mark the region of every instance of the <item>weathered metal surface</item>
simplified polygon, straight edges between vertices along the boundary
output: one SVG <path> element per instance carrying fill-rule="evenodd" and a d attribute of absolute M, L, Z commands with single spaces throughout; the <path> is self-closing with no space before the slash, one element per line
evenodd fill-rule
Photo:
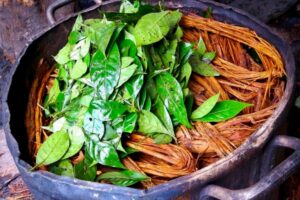
<path fill-rule="evenodd" d="M 265 22 L 267 22 L 272 19 L 278 17 L 283 14 L 287 11 L 294 5 L 299 1 L 297 0 L 250 0 L 252 1 L 246 0 L 234 0 L 229 3 L 229 5 L 241 9 L 253 14 L 253 16 L 255 16 L 259 19 Z"/>
<path fill-rule="evenodd" d="M 9 146 L 17 164 L 27 183 L 36 196 L 44 199 L 49 198 L 75 199 L 98 198 L 146 198 L 150 199 L 163 197 L 168 198 L 184 195 L 188 193 L 195 197 L 200 194 L 195 192 L 209 182 L 227 173 L 232 170 L 236 170 L 241 162 L 258 152 L 272 135 L 280 122 L 285 116 L 293 88 L 294 78 L 294 67 L 293 58 L 290 49 L 275 35 L 266 27 L 259 22 L 241 12 L 225 6 L 216 5 L 210 2 L 203 3 L 192 1 L 166 1 L 171 8 L 180 8 L 185 10 L 198 12 L 205 9 L 209 6 L 214 8 L 214 15 L 218 20 L 225 21 L 239 25 L 247 26 L 255 30 L 278 48 L 284 59 L 287 68 L 288 80 L 285 93 L 279 107 L 268 121 L 244 144 L 232 154 L 227 157 L 208 167 L 200 170 L 190 175 L 173 180 L 165 184 L 154 187 L 147 191 L 128 188 L 123 188 L 111 185 L 100 184 L 81 181 L 75 179 L 64 177 L 60 177 L 47 172 L 28 172 L 29 165 L 23 161 L 18 159 L 20 154 L 16 143 L 12 137 L 8 125 L 4 126 Z M 11 127 L 13 135 L 18 129 L 22 131 L 22 124 L 19 123 L 23 118 L 22 104 L 26 104 L 26 96 L 24 96 L 28 90 L 25 84 L 16 84 L 30 81 L 36 72 L 34 67 L 41 57 L 47 57 L 54 54 L 62 45 L 63 40 L 65 40 L 74 18 L 72 18 L 55 27 L 41 37 L 32 43 L 20 63 L 12 84 L 12 89 L 13 93 L 10 93 L 11 101 L 10 100 L 11 116 L 14 119 Z M 56 40 L 56 44 L 45 49 L 46 44 L 54 38 L 60 38 L 60 40 Z M 93 11 L 85 14 L 85 17 L 90 17 L 97 16 L 98 11 Z M 112 9 L 116 7 L 116 4 L 106 4 L 101 8 L 106 9 Z M 18 140 L 26 139 L 25 134 L 19 134 Z M 21 147 L 21 158 L 24 159 L 24 148 Z M 29 70 L 31 75 L 26 77 Z M 8 119 L 9 115 L 7 114 L 4 119 Z M 34 51 L 39 48 L 39 52 Z M 46 193 L 50 197 L 45 197 Z M 71 193 L 66 191 L 73 191 Z"/>
<path fill-rule="evenodd" d="M 20 175 L 20 174 L 7 147 L 4 133 L 3 129 L 4 121 L 0 120 L 0 198 L 16 198 L 21 197 L 25 199 L 31 199 L 32 196 Z M 8 81 L 7 76 L 3 76 L 10 72 L 11 63 L 4 58 L 3 52 L 0 48 L 0 80 L 4 83 Z M 5 85 L 0 83 L 0 94 L 3 92 L 2 88 Z M 3 114 L 4 110 L 2 106 L 0 106 L 0 113 Z M 2 96 L 1 97 L 1 103 L 2 101 Z"/>
<path fill-rule="evenodd" d="M 200 199 L 204 199 L 208 197 L 212 197 L 220 199 L 224 198 L 225 195 L 227 200 L 236 200 L 245 199 L 250 200 L 264 197 L 277 186 L 281 183 L 288 178 L 289 175 L 295 172 L 300 165 L 300 139 L 288 136 L 284 136 L 276 136 L 268 145 L 266 150 L 263 155 L 262 159 L 264 159 L 264 164 L 263 166 L 266 173 L 258 182 L 248 188 L 244 189 L 234 190 L 216 185 L 210 185 L 206 187 L 201 191 L 201 195 Z M 291 149 L 295 152 L 283 161 L 277 166 L 272 170 L 272 157 L 271 155 L 275 154 L 278 148 L 286 148 Z"/>
<path fill-rule="evenodd" d="M 0 2 L 0 83 L 0 98 L 1 102 L 4 101 L 3 89 L 9 81 L 10 77 L 8 76 L 11 72 L 12 66 L 27 42 L 30 38 L 38 33 L 48 26 L 48 22 L 45 13 L 46 9 L 54 0 L 43 0 L 37 1 L 32 7 L 26 7 L 20 2 L 16 0 L 5 0 Z M 3 121 L 0 116 L 0 199 L 18 199 L 27 200 L 34 199 L 23 180 L 15 164 L 7 146 L 4 133 L 4 125 L 7 125 L 7 121 Z M 74 12 L 74 4 L 60 10 L 56 14 L 56 18 L 62 18 L 65 14 Z M 0 110 L 1 116 L 6 112 L 0 102 Z"/>

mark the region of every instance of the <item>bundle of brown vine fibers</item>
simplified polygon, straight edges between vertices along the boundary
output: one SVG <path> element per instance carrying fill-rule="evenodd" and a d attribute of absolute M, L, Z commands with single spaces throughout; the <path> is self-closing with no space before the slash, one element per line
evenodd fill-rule
<path fill-rule="evenodd" d="M 210 97 L 219 92 L 221 100 L 234 99 L 239 100 L 253 104 L 253 106 L 246 109 L 238 116 L 230 120 L 213 124 L 200 122 L 195 122 L 192 129 L 189 129 L 184 126 L 177 127 L 176 135 L 179 146 L 173 144 L 165 145 L 155 145 L 151 139 L 135 134 L 131 136 L 130 140 L 125 144 L 140 151 L 136 156 L 125 158 L 124 163 L 128 168 L 137 170 L 153 176 L 151 186 L 165 181 L 169 179 L 184 175 L 206 166 L 229 154 L 238 147 L 254 132 L 260 127 L 273 112 L 277 105 L 284 91 L 285 83 L 283 79 L 285 72 L 281 57 L 277 50 L 269 43 L 260 37 L 253 31 L 246 28 L 236 26 L 224 23 L 208 18 L 204 18 L 193 14 L 183 16 L 180 24 L 184 31 L 184 41 L 197 43 L 201 35 L 209 51 L 215 51 L 217 56 L 213 63 L 214 68 L 221 74 L 217 77 L 206 77 L 193 74 L 189 86 L 193 93 L 195 102 L 197 106 L 201 104 Z M 257 53 L 259 61 L 254 60 L 253 56 L 249 53 L 249 49 Z M 149 182 L 142 184 L 146 187 L 149 187 Z"/>
<path fill-rule="evenodd" d="M 284 91 L 285 83 L 284 79 L 285 71 L 281 57 L 277 50 L 269 43 L 257 35 L 254 31 L 241 27 L 220 22 L 210 18 L 204 18 L 190 13 L 182 17 L 180 24 L 184 31 L 183 41 L 198 43 L 199 38 L 203 38 L 208 51 L 215 51 L 217 56 L 212 62 L 212 66 L 221 75 L 216 77 L 207 77 L 193 74 L 188 87 L 193 92 L 195 107 L 200 105 L 210 97 L 220 92 L 220 100 L 232 99 L 253 104 L 237 116 L 227 121 L 215 123 L 193 122 L 193 128 L 187 128 L 182 125 L 177 127 L 176 134 L 177 142 L 172 144 L 157 144 L 151 139 L 139 133 L 133 133 L 125 141 L 123 145 L 138 150 L 138 152 L 123 158 L 122 162 L 128 169 L 147 174 L 152 179 L 141 182 L 143 188 L 148 188 L 177 177 L 189 174 L 212 163 L 229 154 L 238 147 L 253 133 L 259 128 L 274 111 Z M 36 109 L 31 112 L 35 114 L 35 127 L 30 140 L 35 142 L 34 148 L 30 147 L 33 156 L 37 153 L 38 146 L 47 138 L 40 126 L 47 122 L 43 121 L 41 107 L 31 105 L 28 107 Z M 45 76 L 38 94 L 38 105 L 43 102 L 42 91 L 51 84 L 51 72 Z M 72 162 L 77 162 L 83 159 L 82 151 L 77 158 L 73 157 Z"/>

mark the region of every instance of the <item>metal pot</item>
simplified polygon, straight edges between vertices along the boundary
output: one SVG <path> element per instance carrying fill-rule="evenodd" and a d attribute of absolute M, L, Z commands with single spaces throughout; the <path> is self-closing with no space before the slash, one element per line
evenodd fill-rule
<path fill-rule="evenodd" d="M 65 43 L 77 13 L 51 26 L 41 34 L 28 43 L 18 59 L 14 67 L 14 75 L 10 74 L 9 83 L 5 85 L 3 107 L 5 111 L 3 117 L 6 138 L 10 150 L 25 182 L 37 199 L 164 199 L 172 199 L 179 197 L 198 199 L 213 197 L 221 199 L 255 199 L 264 195 L 287 178 L 300 164 L 300 139 L 284 136 L 276 136 L 267 146 L 264 159 L 266 163 L 271 163 L 271 156 L 278 147 L 284 147 L 294 150 L 293 154 L 287 158 L 257 183 L 250 187 L 242 190 L 231 190 L 218 186 L 208 184 L 213 181 L 238 168 L 242 163 L 259 154 L 267 142 L 272 138 L 280 124 L 286 116 L 291 99 L 295 80 L 295 65 L 291 50 L 286 44 L 266 26 L 257 20 L 241 11 L 224 5 L 208 1 L 182 0 L 171 1 L 165 0 L 164 3 L 167 8 L 200 13 L 209 7 L 213 8 L 213 14 L 215 19 L 242 26 L 255 30 L 259 35 L 267 40 L 277 48 L 283 58 L 287 74 L 286 89 L 278 107 L 270 118 L 242 145 L 231 154 L 215 163 L 196 172 L 170 181 L 147 190 L 143 190 L 89 182 L 67 177 L 60 176 L 44 171 L 28 171 L 31 167 L 28 163 L 26 130 L 24 122 L 30 89 L 39 84 L 42 76 L 48 71 L 53 63 L 52 57 Z M 98 9 L 106 11 L 115 11 L 119 6 L 120 1 L 116 0 L 102 2 Z M 98 11 L 95 7 L 83 12 L 84 18 L 93 18 L 98 17 Z M 50 17 L 56 8 L 64 4 L 65 0 L 59 1 L 47 11 Z M 42 58 L 47 60 L 50 65 L 38 65 Z M 155 1 L 148 0 L 145 2 L 155 3 Z"/>

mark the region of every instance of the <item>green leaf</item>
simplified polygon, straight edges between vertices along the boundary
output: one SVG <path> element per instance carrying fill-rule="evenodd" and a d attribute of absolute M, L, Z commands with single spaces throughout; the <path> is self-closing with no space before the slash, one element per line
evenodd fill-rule
<path fill-rule="evenodd" d="M 234 117 L 238 114 L 245 108 L 253 105 L 251 104 L 245 103 L 237 101 L 231 100 L 225 100 L 217 103 L 212 110 L 208 114 L 203 117 L 199 119 L 199 121 L 208 122 L 217 122 L 224 121 L 230 119 Z"/>
<path fill-rule="evenodd" d="M 174 38 L 178 40 L 176 41 L 180 41 L 183 36 L 183 32 L 180 26 L 177 26 L 177 28 L 174 35 L 176 37 Z"/>
<path fill-rule="evenodd" d="M 36 164 L 37 166 L 44 165 L 48 165 L 53 163 L 61 159 L 68 149 L 70 144 L 68 133 L 64 131 L 59 131 L 61 132 L 56 132 L 49 136 L 41 146 L 38 151 L 36 159 Z"/>
<path fill-rule="evenodd" d="M 125 68 L 131 65 L 134 61 L 135 60 L 131 57 L 125 56 L 121 58 L 121 68 Z"/>
<path fill-rule="evenodd" d="M 193 49 L 191 48 L 193 48 L 192 44 L 183 42 L 180 42 L 178 46 L 179 57 L 178 58 L 178 62 L 180 65 L 184 65 L 189 59 L 192 54 L 193 54 Z"/>
<path fill-rule="evenodd" d="M 191 115 L 194 103 L 194 97 L 192 92 L 187 88 L 183 91 L 186 91 L 185 94 L 186 92 L 185 96 L 185 100 L 184 100 L 188 116 L 189 118 Z"/>
<path fill-rule="evenodd" d="M 153 101 L 156 100 L 157 95 L 157 91 L 155 83 L 153 79 L 147 79 L 147 82 L 145 84 L 145 89 L 147 93 L 147 95 L 149 95 Z"/>
<path fill-rule="evenodd" d="M 125 147 L 125 152 L 121 152 L 120 155 L 121 158 L 124 158 L 131 154 L 138 152 L 139 152 L 139 151 L 133 148 L 129 147 Z"/>
<path fill-rule="evenodd" d="M 83 85 L 79 84 L 79 82 L 75 82 L 75 83 L 71 88 L 70 90 L 72 91 L 68 91 L 68 96 L 70 96 L 70 100 L 72 100 L 76 98 L 80 95 L 82 88 L 81 86 Z"/>
<path fill-rule="evenodd" d="M 51 132 L 56 132 L 60 131 L 63 127 L 65 124 L 66 126 L 66 118 L 64 117 L 62 117 L 58 119 L 53 122 L 52 125 Z"/>
<path fill-rule="evenodd" d="M 170 41 L 168 45 L 166 46 L 162 44 L 158 49 L 160 54 L 161 59 L 165 67 L 166 68 L 170 68 L 172 72 L 172 70 L 174 67 L 176 59 L 176 51 L 178 43 L 179 42 L 175 39 L 171 41 Z"/>
<path fill-rule="evenodd" d="M 130 81 L 127 81 L 124 85 L 129 95 L 134 99 L 137 97 L 143 85 L 144 79 L 144 75 L 135 75 L 128 80 Z"/>
<path fill-rule="evenodd" d="M 114 22 L 110 22 L 102 20 L 93 19 L 85 20 L 84 33 L 87 37 L 91 39 L 91 43 L 96 46 L 101 53 L 105 55 L 105 52 L 108 45 L 116 27 L 116 25 Z"/>
<path fill-rule="evenodd" d="M 117 131 L 110 125 L 107 123 L 105 123 L 105 133 L 103 137 L 102 141 L 109 141 L 119 137 L 119 135 Z"/>
<path fill-rule="evenodd" d="M 155 80 L 157 91 L 160 98 L 169 111 L 169 113 L 175 117 L 177 121 L 189 128 L 191 127 L 191 125 L 187 117 L 187 113 L 186 110 L 184 103 L 182 90 L 180 85 L 177 81 L 171 74 L 167 73 L 163 73 L 158 75 Z"/>
<path fill-rule="evenodd" d="M 82 42 L 80 41 L 79 43 L 73 46 L 71 51 L 70 54 L 70 60 L 75 61 L 79 59 L 81 59 L 81 54 L 80 56 Z M 71 66 L 73 65 L 72 61 L 71 64 L 70 62 Z M 67 64 L 69 64 L 68 62 Z"/>
<path fill-rule="evenodd" d="M 70 94 L 69 90 L 63 92 L 62 93 L 61 91 L 57 97 L 55 104 L 56 109 L 54 110 L 58 111 L 62 111 L 65 106 L 65 105 L 68 101 L 70 97 L 70 95 L 68 94 Z"/>
<path fill-rule="evenodd" d="M 83 62 L 82 59 L 78 59 L 74 65 L 70 70 L 70 78 L 74 79 L 78 79 L 79 78 L 84 74 L 85 74 L 87 70 L 87 66 L 86 63 Z"/>
<path fill-rule="evenodd" d="M 93 159 L 87 154 L 86 153 L 84 160 L 83 160 L 79 163 L 74 166 L 75 176 L 77 178 L 82 180 L 93 181 L 94 181 L 96 177 L 96 173 L 97 169 L 96 165 L 93 165 Z"/>
<path fill-rule="evenodd" d="M 60 91 L 59 85 L 59 81 L 56 79 L 55 78 L 52 86 L 51 89 L 50 89 L 48 94 L 46 98 L 44 103 L 44 107 L 46 107 L 47 109 L 48 105 L 55 103 L 58 95 L 59 95 Z"/>
<path fill-rule="evenodd" d="M 192 71 L 196 73 L 203 76 L 218 76 L 220 75 L 211 65 L 204 62 L 200 60 L 196 56 L 192 55 L 190 59 L 190 63 L 192 66 Z"/>
<path fill-rule="evenodd" d="M 73 31 L 69 34 L 68 39 L 68 43 L 71 44 L 75 44 L 80 40 L 81 36 L 81 34 L 77 31 Z"/>
<path fill-rule="evenodd" d="M 109 97 L 113 92 L 114 88 L 118 83 L 118 82 L 120 75 L 120 69 L 121 67 L 119 50 L 118 49 L 117 44 L 115 44 L 111 50 L 109 56 L 106 58 L 104 54 L 100 51 L 98 50 L 93 56 L 91 63 L 91 75 L 92 81 L 97 89 L 97 93 L 99 97 L 105 100 L 109 98 Z"/>
<path fill-rule="evenodd" d="M 105 15 L 106 18 L 113 21 L 120 21 L 128 23 L 128 24 L 135 23 L 143 16 L 148 13 L 157 12 L 161 10 L 159 5 L 154 6 L 152 5 L 144 4 L 140 4 L 139 8 L 137 13 L 128 13 L 112 12 L 108 12 L 102 13 L 100 14 Z"/>
<path fill-rule="evenodd" d="M 70 160 L 66 159 L 67 160 L 62 160 L 49 166 L 49 171 L 55 174 L 60 175 L 72 177 L 74 177 L 74 171 L 73 166 Z"/>
<path fill-rule="evenodd" d="M 80 105 L 87 107 L 89 107 L 90 104 L 93 98 L 93 97 L 89 95 L 85 95 L 81 97 L 80 100 Z"/>
<path fill-rule="evenodd" d="M 110 100 L 109 101 L 99 100 L 93 100 L 89 108 L 89 111 L 93 117 L 94 118 L 98 120 L 105 121 L 110 121 L 115 119 L 122 115 L 127 109 L 127 106 L 119 102 Z"/>
<path fill-rule="evenodd" d="M 113 147 L 117 150 L 121 152 L 125 152 L 125 150 L 123 146 L 122 147 L 121 134 L 118 134 L 118 137 L 114 138 L 113 140 L 107 141 L 107 143 L 113 145 Z"/>
<path fill-rule="evenodd" d="M 130 32 L 129 32 L 132 28 L 133 30 L 133 26 L 128 26 L 128 31 L 125 30 L 124 32 L 125 40 L 131 40 L 134 44 L 135 46 L 136 44 L 136 43 L 134 35 Z"/>
<path fill-rule="evenodd" d="M 104 126 L 102 121 L 96 116 L 94 116 L 88 112 L 86 112 L 84 118 L 83 125 L 83 129 L 84 129 L 86 133 L 92 133 L 96 134 L 99 139 L 99 140 L 103 137 L 104 133 Z"/>
<path fill-rule="evenodd" d="M 166 144 L 171 143 L 173 138 L 169 135 L 163 134 L 156 134 L 152 137 L 154 138 L 154 143 L 157 144 Z"/>
<path fill-rule="evenodd" d="M 205 12 L 204 10 L 203 17 L 206 18 L 211 18 L 212 17 L 213 9 L 210 7 L 209 6 Z"/>
<path fill-rule="evenodd" d="M 147 48 L 149 48 L 149 52 L 150 54 L 149 59 L 153 60 L 152 61 L 152 63 L 153 69 L 157 69 L 159 70 L 163 68 L 163 63 L 161 57 L 158 53 L 156 47 L 155 49 L 153 45 L 152 45 Z M 149 69 L 150 73 L 152 71 L 150 67 Z"/>
<path fill-rule="evenodd" d="M 138 109 L 141 110 L 144 108 L 145 103 L 147 99 L 147 92 L 145 88 L 145 87 L 141 89 L 141 92 L 140 92 L 136 101 Z"/>
<path fill-rule="evenodd" d="M 132 133 L 135 128 L 138 117 L 138 114 L 135 112 L 129 114 L 124 118 L 123 131 L 128 133 Z"/>
<path fill-rule="evenodd" d="M 139 9 L 140 5 L 140 2 L 136 0 L 134 2 L 134 4 L 133 4 L 129 1 L 128 0 L 124 0 L 120 6 L 119 12 L 122 13 L 137 13 Z"/>
<path fill-rule="evenodd" d="M 155 114 L 160 120 L 167 129 L 170 136 L 176 140 L 173 127 L 172 121 L 170 116 L 167 110 L 167 109 L 163 103 L 160 98 L 158 98 L 154 106 L 154 112 Z"/>
<path fill-rule="evenodd" d="M 66 153 L 62 158 L 63 159 L 65 159 L 70 157 L 74 155 L 79 152 L 83 145 L 85 140 L 84 134 L 81 128 L 77 126 L 73 126 L 69 128 L 68 127 L 68 131 L 70 142 L 70 146 Z"/>
<path fill-rule="evenodd" d="M 70 102 L 69 103 L 64 110 L 64 112 L 63 113 L 68 122 L 72 123 L 76 123 L 83 122 L 83 121 L 85 114 L 86 113 L 88 108 L 86 106 L 82 106 L 81 103 L 81 98 L 79 97 L 77 98 L 76 98 Z"/>
<path fill-rule="evenodd" d="M 220 75 L 213 67 L 210 63 L 215 57 L 216 56 L 215 52 L 206 52 L 206 47 L 204 42 L 202 38 L 200 37 L 198 44 L 198 46 L 194 53 L 190 58 L 190 63 L 192 66 L 192 71 L 200 75 L 207 76 L 218 76 Z"/>
<path fill-rule="evenodd" d="M 130 79 L 135 72 L 137 68 L 137 65 L 135 64 L 127 65 L 128 60 L 123 59 L 126 58 L 131 58 L 132 60 L 131 62 L 134 60 L 130 57 L 122 57 L 122 66 L 120 75 L 120 79 L 119 79 L 117 87 L 119 87 L 124 84 L 124 83 Z M 124 62 L 124 66 L 123 64 Z"/>
<path fill-rule="evenodd" d="M 85 38 L 87 39 L 82 40 L 80 52 L 81 57 L 84 57 L 88 55 L 90 48 L 90 46 L 91 42 L 89 38 Z M 85 61 L 87 60 L 84 60 L 86 64 L 87 65 L 89 64 Z M 90 59 L 90 56 L 86 57 L 89 59 Z"/>
<path fill-rule="evenodd" d="M 56 62 L 62 65 L 65 64 L 70 61 L 70 54 L 72 50 L 72 45 L 68 43 L 58 52 L 58 53 L 54 58 Z"/>
<path fill-rule="evenodd" d="M 172 29 L 178 23 L 181 18 L 182 14 L 178 11 L 163 11 L 161 12 L 155 13 L 151 13 L 147 14 L 140 18 L 140 19 L 135 26 L 134 30 L 134 34 L 137 44 L 137 46 L 144 45 L 148 45 L 157 42 L 167 35 L 171 28 Z"/>
<path fill-rule="evenodd" d="M 300 96 L 298 96 L 295 102 L 295 106 L 299 108 L 300 108 Z"/>
<path fill-rule="evenodd" d="M 154 114 L 149 111 L 145 110 L 143 110 L 139 113 L 138 124 L 139 127 L 137 131 L 151 136 L 151 134 L 156 133 L 169 134 L 168 130 L 167 130 L 159 119 Z"/>
<path fill-rule="evenodd" d="M 192 68 L 190 64 L 188 63 L 190 62 L 186 62 L 181 68 L 180 74 L 179 77 L 180 82 L 182 82 L 182 88 L 184 88 L 188 87 L 188 82 L 189 84 L 190 77 L 192 73 Z"/>
<path fill-rule="evenodd" d="M 145 104 L 143 105 L 143 109 L 146 110 L 150 111 L 152 106 L 151 98 L 152 97 L 148 96 L 146 98 Z"/>
<path fill-rule="evenodd" d="M 61 65 L 58 65 L 59 71 L 58 70 L 58 75 L 57 79 L 60 80 L 64 80 L 66 83 L 68 79 L 68 73 L 65 68 Z"/>
<path fill-rule="evenodd" d="M 79 31 L 81 28 L 82 22 L 83 24 L 83 19 L 81 15 L 78 15 L 74 24 L 72 28 L 72 32 L 75 31 Z"/>
<path fill-rule="evenodd" d="M 214 52 L 205 52 L 203 55 L 202 60 L 207 63 L 209 63 L 214 60 L 214 59 L 216 55 L 216 53 Z"/>
<path fill-rule="evenodd" d="M 130 56 L 132 57 L 136 55 L 137 51 L 137 49 L 133 41 L 129 39 L 124 39 L 126 40 L 122 40 L 119 46 L 120 46 L 120 51 L 123 57 L 124 56 Z"/>
<path fill-rule="evenodd" d="M 208 114 L 214 107 L 218 101 L 220 94 L 220 93 L 217 94 L 211 97 L 205 101 L 195 110 L 193 112 L 191 116 L 191 120 L 192 118 L 193 120 L 201 118 Z"/>
<path fill-rule="evenodd" d="M 97 180 L 103 180 L 108 181 L 115 185 L 124 186 L 129 186 L 141 181 L 144 181 L 150 179 L 149 177 L 139 172 L 128 170 L 123 170 L 125 171 L 113 172 L 107 172 L 102 174 L 97 177 Z"/>
<path fill-rule="evenodd" d="M 114 119 L 111 123 L 112 126 L 116 131 L 120 136 L 123 132 L 123 121 L 124 121 L 122 117 L 121 117 Z"/>
<path fill-rule="evenodd" d="M 197 49 L 196 51 L 197 55 L 203 55 L 206 51 L 206 46 L 202 38 L 201 36 L 198 42 Z"/>
<path fill-rule="evenodd" d="M 113 145 L 103 142 L 95 142 L 92 140 L 87 139 L 86 144 L 86 152 L 90 155 L 92 159 L 101 164 L 107 166 L 119 168 L 125 168 L 123 164 L 121 163 L 119 159 L 118 154 Z"/>

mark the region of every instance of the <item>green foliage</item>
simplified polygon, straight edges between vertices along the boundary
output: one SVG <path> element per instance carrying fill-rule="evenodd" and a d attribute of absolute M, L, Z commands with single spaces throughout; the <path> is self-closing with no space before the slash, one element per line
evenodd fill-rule
<path fill-rule="evenodd" d="M 37 166 L 44 165 L 48 165 L 53 163 L 61 159 L 67 151 L 70 145 L 69 137 L 67 132 L 62 131 L 60 132 L 56 132 L 49 136 L 44 143 L 40 147 L 36 157 L 36 164 Z"/>
<path fill-rule="evenodd" d="M 122 170 L 124 171 L 114 172 L 107 172 L 102 174 L 97 177 L 97 180 L 105 180 L 110 182 L 113 184 L 121 186 L 129 186 L 134 184 L 140 181 L 144 181 L 150 179 L 149 177 L 139 172 L 128 170 Z"/>
<path fill-rule="evenodd" d="M 198 48 L 194 50 L 194 54 L 192 55 L 190 59 L 190 64 L 191 62 L 193 72 L 203 76 L 218 76 L 220 75 L 213 67 L 210 63 L 216 57 L 215 52 L 206 52 L 206 46 L 202 38 L 200 37 L 197 47 Z"/>
<path fill-rule="evenodd" d="M 72 177 L 74 177 L 74 169 L 72 164 L 70 160 L 66 159 L 67 160 L 61 160 L 56 163 L 53 164 L 49 166 L 49 171 L 58 175 L 62 175 Z"/>
<path fill-rule="evenodd" d="M 237 101 L 231 100 L 226 100 L 218 102 L 217 102 L 213 108 L 209 113 L 198 119 L 197 120 L 204 122 L 217 122 L 224 121 L 230 119 L 234 117 L 238 114 L 245 108 L 246 108 L 253 105 L 251 104 L 245 103 Z"/>
<path fill-rule="evenodd" d="M 145 15 L 141 17 L 135 26 L 134 31 L 134 35 L 138 46 L 152 44 L 159 41 L 165 36 L 169 33 L 170 29 L 171 31 L 179 21 L 181 18 L 182 14 L 178 11 L 160 11 L 162 12 L 154 13 L 150 13 Z"/>
<path fill-rule="evenodd" d="M 191 115 L 191 119 L 193 120 L 201 118 L 208 114 L 214 107 L 216 104 L 219 98 L 220 94 L 219 93 L 211 97 L 204 102 L 194 111 L 193 112 Z"/>
<path fill-rule="evenodd" d="M 93 159 L 87 154 L 86 154 L 84 159 L 80 162 L 79 163 L 74 165 L 74 169 L 75 177 L 82 180 L 93 181 L 95 180 L 96 176 L 96 172 L 97 170 L 96 165 L 93 165 Z"/>
<path fill-rule="evenodd" d="M 87 138 L 86 141 L 86 153 L 95 161 L 100 164 L 112 167 L 119 168 L 125 168 L 121 162 L 120 162 L 117 151 L 116 150 L 113 145 L 109 144 L 105 142 L 94 141 L 94 140 Z"/>
<path fill-rule="evenodd" d="M 36 166 L 49 165 L 50 171 L 59 175 L 73 176 L 83 180 L 95 181 L 96 177 L 97 166 L 102 165 L 120 169 L 125 169 L 120 159 L 138 151 L 125 146 L 121 143 L 127 134 L 137 131 L 150 137 L 158 144 L 165 144 L 176 140 L 174 131 L 179 124 L 191 128 L 190 119 L 194 121 L 215 122 L 231 119 L 250 104 L 230 100 L 218 102 L 219 94 L 210 98 L 198 108 L 192 112 L 194 106 L 193 95 L 188 88 L 189 82 L 192 72 L 205 76 L 218 76 L 211 63 L 215 57 L 215 52 L 208 52 L 204 41 L 200 38 L 197 48 L 193 49 L 193 44 L 182 41 L 183 32 L 178 24 L 182 15 L 181 11 L 162 10 L 160 6 L 151 6 L 135 1 L 124 0 L 118 13 L 102 13 L 103 19 L 89 19 L 85 20 L 79 15 L 67 39 L 66 45 L 53 57 L 57 64 L 58 74 L 46 96 L 43 106 L 49 124 L 43 128 L 52 133 L 46 141 L 41 145 L 36 158 Z M 96 179 L 108 181 L 116 185 L 129 186 L 149 178 L 143 174 L 128 170 L 103 173 Z M 68 159 L 80 151 L 84 152 L 84 160 L 74 165 Z"/>
<path fill-rule="evenodd" d="M 187 116 L 186 108 L 185 108 L 182 90 L 180 85 L 177 81 L 171 74 L 167 73 L 163 73 L 163 74 L 158 75 L 155 80 L 157 91 L 159 97 L 164 103 L 170 114 L 171 115 L 182 124 L 189 128 L 191 128 L 191 126 Z"/>

